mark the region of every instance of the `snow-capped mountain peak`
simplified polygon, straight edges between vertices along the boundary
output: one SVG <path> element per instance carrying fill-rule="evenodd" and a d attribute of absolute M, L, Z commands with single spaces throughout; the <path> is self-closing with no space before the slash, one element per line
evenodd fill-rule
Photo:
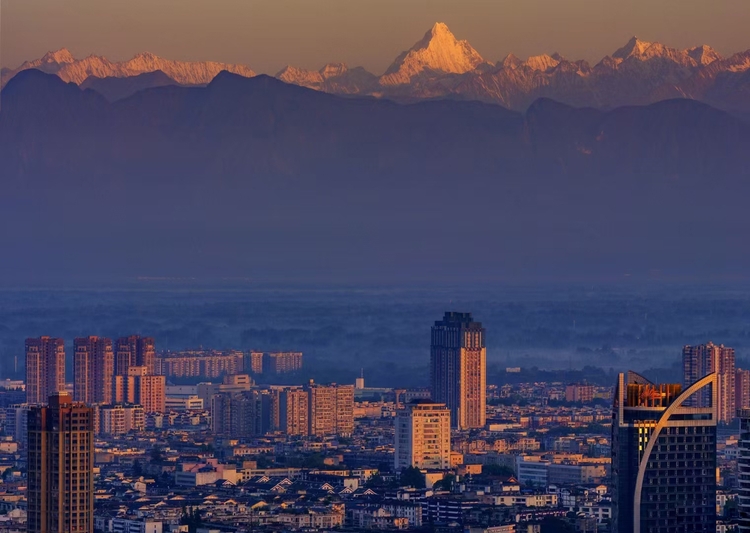
<path fill-rule="evenodd" d="M 411 48 L 399 56 L 387 70 L 380 82 L 385 85 L 395 85 L 407 83 L 415 76 L 419 75 L 426 71 L 454 74 L 462 74 L 473 70 L 484 61 L 477 51 L 465 40 L 458 40 L 451 32 L 446 24 L 438 22 Z"/>
<path fill-rule="evenodd" d="M 545 72 L 548 70 L 557 66 L 562 58 L 557 54 L 554 55 L 561 59 L 545 54 L 532 56 L 527 59 L 523 64 L 534 70 Z"/>
<path fill-rule="evenodd" d="M 56 51 L 51 51 L 47 53 L 41 58 L 40 63 L 45 64 L 53 63 L 60 64 L 64 64 L 73 63 L 75 60 L 73 56 L 70 51 L 66 48 L 62 48 Z"/>
<path fill-rule="evenodd" d="M 645 41 L 643 41 L 634 36 L 627 43 L 612 54 L 612 57 L 624 60 L 630 58 L 630 57 L 641 58 L 652 43 Z"/>
<path fill-rule="evenodd" d="M 342 75 L 348 71 L 348 66 L 344 63 L 328 63 L 322 67 L 319 71 L 320 75 L 325 79 Z"/>
<path fill-rule="evenodd" d="M 707 65 L 717 60 L 723 59 L 721 55 L 708 45 L 702 45 L 686 50 L 687 54 L 699 65 Z"/>

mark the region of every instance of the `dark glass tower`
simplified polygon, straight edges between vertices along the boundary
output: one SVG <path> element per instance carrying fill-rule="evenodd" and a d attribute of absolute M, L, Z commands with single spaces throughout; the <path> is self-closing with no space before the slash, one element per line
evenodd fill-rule
<path fill-rule="evenodd" d="M 442 321 L 436 321 L 432 328 L 430 372 L 432 401 L 446 405 L 451 411 L 451 426 L 459 429 L 484 428 L 486 417 L 486 360 L 485 331 L 481 323 L 473 321 L 471 313 L 446 312 Z"/>
<path fill-rule="evenodd" d="M 738 409 L 737 414 L 740 419 L 740 455 L 738 461 L 738 480 L 739 484 L 738 499 L 739 521 L 738 525 L 740 533 L 750 533 L 750 409 L 745 408 L 743 409 Z"/>
<path fill-rule="evenodd" d="M 715 532 L 716 464 L 716 434 L 715 387 L 716 373 L 709 374 L 683 390 L 680 384 L 655 384 L 630 371 L 627 375 L 620 374 L 614 400 L 612 432 L 613 516 L 612 533 L 660 533 Z M 686 405 L 688 397 L 706 390 L 710 391 L 711 406 L 693 407 Z"/>

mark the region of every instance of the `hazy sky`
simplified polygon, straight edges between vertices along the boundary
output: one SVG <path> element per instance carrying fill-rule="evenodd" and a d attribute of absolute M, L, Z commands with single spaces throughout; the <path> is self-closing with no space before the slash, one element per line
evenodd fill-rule
<path fill-rule="evenodd" d="M 139 51 L 149 51 L 171 59 L 220 61 L 246 64 L 258 72 L 274 73 L 287 64 L 315 69 L 330 61 L 344 61 L 351 66 L 360 65 L 380 75 L 397 54 L 413 45 L 435 21 L 445 22 L 459 39 L 467 39 L 488 60 L 495 61 L 512 52 L 521 57 L 556 51 L 573 59 L 583 58 L 594 61 L 622 46 L 632 35 L 678 47 L 709 44 L 724 54 L 750 48 L 750 0 L 329 0 L 0 0 L 0 66 L 11 67 L 60 47 L 68 47 L 77 58 L 96 53 L 114 60 L 127 59 Z"/>

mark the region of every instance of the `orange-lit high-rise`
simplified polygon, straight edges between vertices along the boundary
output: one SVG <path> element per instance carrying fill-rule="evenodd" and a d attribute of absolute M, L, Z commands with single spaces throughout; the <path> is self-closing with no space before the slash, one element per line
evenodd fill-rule
<path fill-rule="evenodd" d="M 474 321 L 470 313 L 447 312 L 442 321 L 436 321 L 432 329 L 430 372 L 432 401 L 446 405 L 450 411 L 450 416 L 453 427 L 460 429 L 483 428 L 486 420 L 486 360 L 485 331 L 481 323 Z"/>
<path fill-rule="evenodd" d="M 108 404 L 113 402 L 114 357 L 112 339 L 90 336 L 82 338 L 75 338 L 74 343 L 74 400 L 90 404 L 97 403 Z"/>
<path fill-rule="evenodd" d="M 683 387 L 685 388 L 709 374 L 716 373 L 716 402 L 717 418 L 719 422 L 730 423 L 736 416 L 736 405 L 735 384 L 736 380 L 735 365 L 735 349 L 709 342 L 703 345 L 687 346 L 683 347 Z M 704 407 L 710 404 L 710 392 L 706 389 L 688 400 L 688 404 L 698 407 Z"/>
<path fill-rule="evenodd" d="M 28 338 L 25 343 L 26 363 L 26 393 L 27 403 L 32 405 L 45 404 L 49 396 L 65 389 L 65 352 L 63 339 L 44 336 L 37 338 Z"/>
<path fill-rule="evenodd" d="M 93 435 L 94 421 L 93 409 L 80 403 L 73 403 L 70 395 L 65 392 L 49 396 L 49 406 L 34 406 L 28 413 L 28 489 L 27 532 L 32 533 L 92 533 L 94 528 L 93 506 L 94 502 L 94 479 L 93 475 L 94 457 Z"/>

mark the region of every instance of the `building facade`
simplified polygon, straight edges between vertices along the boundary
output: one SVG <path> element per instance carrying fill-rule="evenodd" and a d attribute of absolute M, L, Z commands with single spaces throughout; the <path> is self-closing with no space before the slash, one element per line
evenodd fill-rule
<path fill-rule="evenodd" d="M 397 412 L 395 424 L 395 442 L 394 465 L 396 473 L 407 467 L 443 470 L 450 468 L 450 433 L 451 429 L 450 418 L 450 410 L 443 404 L 425 400 L 419 400 L 408 404 L 402 409 Z"/>
<path fill-rule="evenodd" d="M 353 433 L 354 385 L 339 385 L 335 384 L 327 385 L 316 384 L 311 382 L 305 389 L 308 394 L 308 419 L 309 425 L 308 434 L 312 436 L 321 436 L 330 435 L 349 436 Z"/>
<path fill-rule="evenodd" d="M 128 376 L 128 368 L 135 366 L 145 366 L 150 374 L 155 374 L 155 342 L 153 338 L 149 337 L 143 337 L 136 335 L 118 338 L 115 345 L 115 375 Z"/>
<path fill-rule="evenodd" d="M 155 357 L 155 373 L 169 377 L 202 377 L 212 379 L 243 372 L 245 355 L 242 351 L 230 350 L 225 351 L 207 350 L 171 352 Z"/>
<path fill-rule="evenodd" d="M 731 348 L 709 342 L 708 344 L 683 347 L 683 388 L 686 388 L 710 373 L 716 373 L 716 386 L 715 404 L 718 422 L 729 423 L 736 417 L 735 392 L 735 350 Z M 712 391 L 705 389 L 688 400 L 688 405 L 703 407 L 710 404 L 712 397 Z"/>
<path fill-rule="evenodd" d="M 267 353 L 263 354 L 262 365 L 262 374 L 279 374 L 293 372 L 302 369 L 302 352 L 275 352 L 273 353 Z"/>
<path fill-rule="evenodd" d="M 442 321 L 436 321 L 431 333 L 431 349 L 430 372 L 432 400 L 446 405 L 451 413 L 451 422 L 456 429 L 483 428 L 486 421 L 486 360 L 485 331 L 481 324 L 473 320 L 470 313 L 447 312 Z"/>
<path fill-rule="evenodd" d="M 612 533 L 672 533 L 682 531 L 715 532 L 716 466 L 716 414 L 714 405 L 710 403 L 716 396 L 716 375 L 712 373 L 703 377 L 684 390 L 680 384 L 653 384 L 637 373 L 619 374 L 613 407 L 612 444 L 613 511 Z M 707 391 L 709 405 L 697 407 L 688 405 L 688 399 Z"/>
<path fill-rule="evenodd" d="M 244 368 L 245 371 L 257 375 L 262 374 L 263 370 L 263 352 L 251 351 L 245 354 L 244 361 L 245 361 Z"/>
<path fill-rule="evenodd" d="M 95 428 L 101 435 L 112 436 L 125 434 L 131 431 L 141 431 L 146 428 L 144 407 L 138 405 L 110 405 L 99 408 L 99 427 Z"/>
<path fill-rule="evenodd" d="M 738 415 L 740 419 L 740 436 L 738 466 L 738 481 L 739 485 L 738 496 L 738 509 L 739 515 L 738 528 L 741 533 L 750 533 L 750 409 L 746 408 L 738 409 Z"/>
<path fill-rule="evenodd" d="M 59 393 L 49 397 L 49 405 L 32 407 L 28 415 L 28 499 L 27 532 L 32 533 L 92 533 L 94 529 L 94 478 L 93 473 L 94 451 L 93 439 L 94 417 L 93 410 L 81 403 L 73 403 L 71 396 L 66 393 Z"/>
<path fill-rule="evenodd" d="M 108 404 L 113 402 L 114 382 L 114 353 L 112 340 L 94 336 L 74 339 L 74 400 L 90 404 L 97 403 Z"/>
<path fill-rule="evenodd" d="M 750 408 L 750 370 L 741 369 L 737 369 L 735 375 L 735 406 L 738 411 L 744 409 Z"/>
<path fill-rule="evenodd" d="M 263 425 L 263 391 L 255 390 L 243 392 L 227 392 L 215 394 L 211 400 L 211 417 L 212 431 L 217 435 L 233 438 L 244 438 L 263 435 L 266 430 Z"/>
<path fill-rule="evenodd" d="M 164 413 L 166 406 L 166 383 L 165 376 L 149 374 L 147 366 L 134 366 L 129 368 L 129 372 L 127 384 L 128 390 L 128 402 L 140 405 L 146 414 L 153 413 Z M 132 387 L 132 395 L 130 392 Z"/>
<path fill-rule="evenodd" d="M 587 403 L 593 401 L 594 395 L 594 389 L 593 385 L 581 384 L 566 385 L 565 398 L 566 402 L 578 402 Z"/>
<path fill-rule="evenodd" d="M 276 398 L 278 398 L 278 410 L 279 430 L 289 436 L 307 436 L 309 431 L 309 416 L 308 391 L 288 388 L 283 390 L 277 391 Z"/>
<path fill-rule="evenodd" d="M 27 338 L 25 344 L 26 360 L 25 364 L 26 378 L 26 403 L 33 405 L 44 405 L 50 396 L 65 389 L 65 351 L 63 339 L 43 336 L 38 338 Z"/>

